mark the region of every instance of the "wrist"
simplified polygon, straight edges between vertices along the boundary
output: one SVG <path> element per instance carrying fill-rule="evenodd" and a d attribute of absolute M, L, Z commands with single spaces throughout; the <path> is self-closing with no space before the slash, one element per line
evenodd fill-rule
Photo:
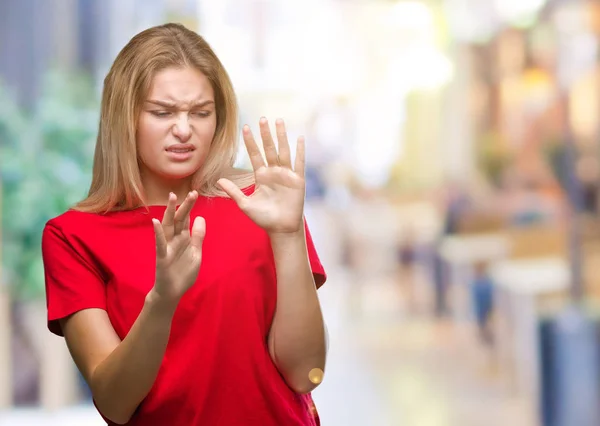
<path fill-rule="evenodd" d="M 304 230 L 303 226 L 299 231 L 282 233 L 270 233 L 269 237 L 271 245 L 276 261 L 283 256 L 287 256 L 293 253 L 299 254 L 300 253 L 306 252 L 306 242 Z"/>
<path fill-rule="evenodd" d="M 303 241 L 305 238 L 304 228 L 302 225 L 297 231 L 287 232 L 269 232 L 268 235 L 272 243 L 281 243 L 279 242 L 285 243 L 291 241 Z"/>
<path fill-rule="evenodd" d="M 145 300 L 145 304 L 150 310 L 150 311 L 162 316 L 172 317 L 174 314 L 178 304 L 179 299 L 165 297 L 160 294 L 153 288 L 147 293 Z"/>

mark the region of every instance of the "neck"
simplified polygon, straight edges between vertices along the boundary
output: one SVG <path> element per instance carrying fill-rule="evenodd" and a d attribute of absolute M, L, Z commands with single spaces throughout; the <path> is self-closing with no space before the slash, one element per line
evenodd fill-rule
<path fill-rule="evenodd" d="M 146 201 L 147 205 L 166 205 L 170 193 L 173 192 L 177 197 L 177 205 L 181 204 L 185 199 L 187 195 L 192 189 L 192 177 L 181 179 L 171 180 L 167 180 L 156 177 L 142 176 L 142 182 L 145 193 Z"/>

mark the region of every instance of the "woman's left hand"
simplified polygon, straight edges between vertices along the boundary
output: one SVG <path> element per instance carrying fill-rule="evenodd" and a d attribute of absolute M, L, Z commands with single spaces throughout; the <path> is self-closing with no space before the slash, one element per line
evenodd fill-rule
<path fill-rule="evenodd" d="M 276 129 L 278 144 L 276 149 L 266 118 L 260 118 L 260 129 L 266 160 L 266 164 L 250 130 L 246 124 L 243 129 L 243 137 L 255 175 L 255 191 L 247 197 L 233 182 L 221 178 L 218 182 L 221 187 L 238 205 L 243 212 L 254 222 L 270 234 L 285 234 L 299 232 L 303 227 L 303 213 L 305 194 L 305 149 L 303 136 L 298 138 L 294 168 L 292 168 L 290 151 L 284 122 L 280 118 L 276 122 Z"/>

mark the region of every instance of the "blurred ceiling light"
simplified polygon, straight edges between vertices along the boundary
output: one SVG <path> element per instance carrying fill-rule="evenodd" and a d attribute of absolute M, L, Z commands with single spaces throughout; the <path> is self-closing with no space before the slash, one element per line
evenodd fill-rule
<path fill-rule="evenodd" d="M 458 40 L 467 41 L 486 42 L 497 29 L 499 24 L 493 2 L 480 0 L 444 0 L 443 4 L 451 35 Z"/>
<path fill-rule="evenodd" d="M 430 28 L 434 27 L 434 22 L 432 14 L 429 8 L 424 3 L 417 1 L 403 1 L 397 3 L 391 7 L 390 13 L 386 14 L 385 18 L 385 22 L 392 27 L 413 28 L 415 29 Z"/>
<path fill-rule="evenodd" d="M 482 42 L 486 42 L 505 22 L 518 27 L 529 27 L 535 23 L 537 15 L 549 0 L 495 0 L 491 1 L 477 0 L 443 0 L 451 32 L 457 39 Z"/>
<path fill-rule="evenodd" d="M 437 30 L 436 21 L 432 10 L 424 1 L 399 1 L 386 9 L 383 19 L 386 27 L 384 31 L 389 40 L 386 53 L 388 58 L 387 63 L 388 75 L 386 85 L 391 91 L 401 96 L 414 89 L 433 89 L 442 86 L 451 79 L 453 72 L 453 64 L 439 49 L 436 45 L 436 34 Z"/>
<path fill-rule="evenodd" d="M 376 93 L 372 93 L 370 97 L 364 97 L 357 105 L 358 110 L 357 119 L 355 125 L 356 141 L 351 148 L 353 156 L 352 166 L 359 181 L 368 187 L 374 188 L 385 184 L 389 177 L 391 168 L 401 153 L 400 133 L 405 117 L 404 106 L 394 97 L 382 89 Z"/>
<path fill-rule="evenodd" d="M 526 22 L 533 22 L 533 18 L 542 8 L 547 2 L 547 0 L 495 0 L 496 9 L 501 18 L 506 21 L 513 23 Z"/>
<path fill-rule="evenodd" d="M 397 88 L 396 93 L 406 93 L 413 90 L 426 89 L 435 89 L 440 87 L 447 83 L 452 79 L 454 72 L 454 66 L 451 60 L 433 46 L 416 46 L 398 55 L 390 68 L 389 80 L 390 87 Z"/>

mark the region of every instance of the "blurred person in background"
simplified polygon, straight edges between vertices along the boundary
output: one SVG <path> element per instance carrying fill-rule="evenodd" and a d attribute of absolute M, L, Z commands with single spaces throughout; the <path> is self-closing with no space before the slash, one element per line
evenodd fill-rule
<path fill-rule="evenodd" d="M 483 344 L 490 345 L 493 339 L 491 321 L 493 309 L 493 282 L 489 274 L 487 263 L 482 261 L 476 264 L 474 270 L 474 276 L 471 285 L 471 298 L 478 330 L 479 338 Z"/>
<path fill-rule="evenodd" d="M 399 282 L 404 293 L 407 301 L 409 311 L 413 313 L 417 312 L 416 287 L 416 271 L 418 252 L 416 232 L 412 226 L 407 226 L 399 240 L 397 248 L 397 261 L 399 268 Z"/>
<path fill-rule="evenodd" d="M 305 191 L 304 140 L 299 138 L 293 167 L 283 120 L 276 121 L 278 148 L 273 140 L 266 118 L 260 120 L 264 159 L 247 125 L 242 131 L 254 173 L 232 169 L 237 149 L 237 104 L 232 85 L 222 64 L 202 37 L 180 25 L 168 24 L 146 30 L 135 36 L 119 54 L 105 79 L 92 182 L 88 197 L 68 211 L 46 223 L 42 239 L 49 331 L 64 337 L 74 360 L 90 387 L 96 407 L 108 424 L 149 425 L 316 425 L 320 423 L 310 393 L 322 380 L 326 354 L 326 335 L 317 290 L 327 279 L 303 218 Z"/>
<path fill-rule="evenodd" d="M 436 317 L 446 317 L 449 313 L 449 309 L 447 297 L 448 277 L 448 273 L 447 266 L 439 250 L 441 242 L 445 237 L 458 233 L 460 229 L 460 225 L 464 217 L 472 207 L 472 202 L 466 189 L 462 183 L 458 182 L 450 182 L 443 189 L 440 199 L 440 206 L 442 221 L 442 226 L 439 234 L 434 242 L 431 255 L 432 259 L 432 279 L 435 297 L 434 306 L 434 313 Z"/>

